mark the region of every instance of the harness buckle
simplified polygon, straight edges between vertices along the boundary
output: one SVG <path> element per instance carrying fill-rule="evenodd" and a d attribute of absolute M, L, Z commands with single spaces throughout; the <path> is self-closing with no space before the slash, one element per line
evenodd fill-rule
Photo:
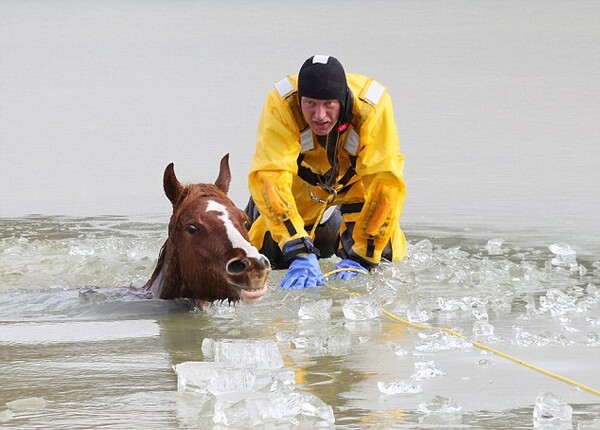
<path fill-rule="evenodd" d="M 328 205 L 334 201 L 337 196 L 338 190 L 334 187 L 329 185 L 323 184 L 319 184 L 320 188 L 329 194 L 329 196 L 327 199 L 323 199 L 313 194 L 311 190 L 311 185 L 307 185 L 307 190 L 310 197 L 313 201 L 321 204 Z"/>

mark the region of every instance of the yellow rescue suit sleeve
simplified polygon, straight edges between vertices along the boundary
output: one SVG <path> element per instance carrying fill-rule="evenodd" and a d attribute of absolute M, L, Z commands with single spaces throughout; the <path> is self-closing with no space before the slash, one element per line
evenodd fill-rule
<path fill-rule="evenodd" d="M 248 178 L 249 191 L 273 239 L 282 249 L 284 244 L 291 240 L 308 236 L 304 226 L 304 222 L 298 211 L 292 191 L 293 180 L 297 173 L 297 160 L 300 150 L 298 127 L 286 101 L 281 98 L 278 92 L 274 89 L 269 94 L 259 121 L 256 147 Z M 262 246 L 263 237 L 254 237 L 251 228 L 250 237 L 253 244 L 258 247 Z"/>
<path fill-rule="evenodd" d="M 395 123 L 391 98 L 386 91 L 359 131 L 361 143 L 357 156 L 356 171 L 361 177 L 365 192 L 364 205 L 356 221 L 353 233 L 354 244 L 351 250 L 360 257 L 375 265 L 379 263 L 382 252 L 394 234 L 395 235 L 393 254 L 394 260 L 401 260 L 406 255 L 406 246 L 404 236 L 400 229 L 399 222 L 406 195 L 406 188 L 403 178 L 404 158 L 400 151 L 400 144 Z"/>

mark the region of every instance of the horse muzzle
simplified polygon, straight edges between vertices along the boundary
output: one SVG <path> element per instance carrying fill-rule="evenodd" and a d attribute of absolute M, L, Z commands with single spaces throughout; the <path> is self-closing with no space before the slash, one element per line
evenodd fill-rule
<path fill-rule="evenodd" d="M 271 269 L 270 261 L 262 254 L 257 257 L 253 257 L 233 258 L 228 261 L 226 265 L 226 271 L 230 284 L 238 289 L 241 297 L 247 302 L 253 302 L 258 300 L 266 293 L 267 289 L 266 283 L 268 274 Z"/>

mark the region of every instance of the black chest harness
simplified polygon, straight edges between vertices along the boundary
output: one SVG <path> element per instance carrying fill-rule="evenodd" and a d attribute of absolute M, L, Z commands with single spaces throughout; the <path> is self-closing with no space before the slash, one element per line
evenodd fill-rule
<path fill-rule="evenodd" d="M 338 126 L 333 129 L 320 144 L 326 151 L 328 160 L 331 168 L 323 174 L 316 173 L 309 167 L 303 163 L 306 153 L 314 148 L 314 140 L 313 135 L 301 111 L 297 91 L 289 78 L 284 78 L 274 85 L 280 97 L 287 103 L 300 133 L 300 141 L 301 149 L 297 160 L 298 176 L 309 185 L 309 193 L 312 199 L 318 202 L 330 204 L 337 195 L 346 191 L 350 182 L 356 175 L 357 154 L 360 142 L 358 131 L 375 108 L 386 89 L 373 79 L 369 78 L 358 96 L 362 102 L 355 110 L 353 92 L 348 88 L 347 96 Z M 338 155 L 340 134 L 347 133 L 344 148 L 349 157 L 350 167 L 340 178 L 339 171 L 339 159 Z M 329 198 L 325 201 L 313 195 L 310 191 L 310 186 L 317 186 L 329 194 Z"/>
<path fill-rule="evenodd" d="M 315 138 L 299 107 L 297 91 L 292 92 L 285 98 L 292 112 L 300 133 L 301 150 L 297 158 L 298 176 L 309 185 L 308 190 L 311 198 L 315 201 L 321 203 L 331 203 L 340 194 L 344 192 L 349 188 L 348 184 L 356 175 L 356 163 L 357 159 L 356 152 L 358 148 L 358 134 L 354 131 L 360 127 L 352 117 L 353 97 L 349 89 L 349 95 L 345 110 L 340 121 L 328 135 L 322 137 L 318 136 Z M 325 149 L 328 161 L 331 168 L 323 174 L 319 174 L 303 163 L 307 152 L 314 149 L 314 140 Z M 347 132 L 354 133 L 354 136 L 347 136 L 354 144 L 345 146 L 354 150 L 353 152 L 345 148 L 350 160 L 350 166 L 343 175 L 339 176 L 339 144 L 340 136 Z M 309 186 L 317 186 L 329 194 L 329 198 L 324 200 L 312 194 Z"/>

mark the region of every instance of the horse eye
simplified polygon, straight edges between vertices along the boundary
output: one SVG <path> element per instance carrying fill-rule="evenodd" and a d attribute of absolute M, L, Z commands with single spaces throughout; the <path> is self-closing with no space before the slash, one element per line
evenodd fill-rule
<path fill-rule="evenodd" d="M 194 234 L 198 233 L 198 228 L 196 226 L 192 225 L 188 225 L 186 228 L 187 233 L 189 233 L 191 235 L 196 235 Z"/>

